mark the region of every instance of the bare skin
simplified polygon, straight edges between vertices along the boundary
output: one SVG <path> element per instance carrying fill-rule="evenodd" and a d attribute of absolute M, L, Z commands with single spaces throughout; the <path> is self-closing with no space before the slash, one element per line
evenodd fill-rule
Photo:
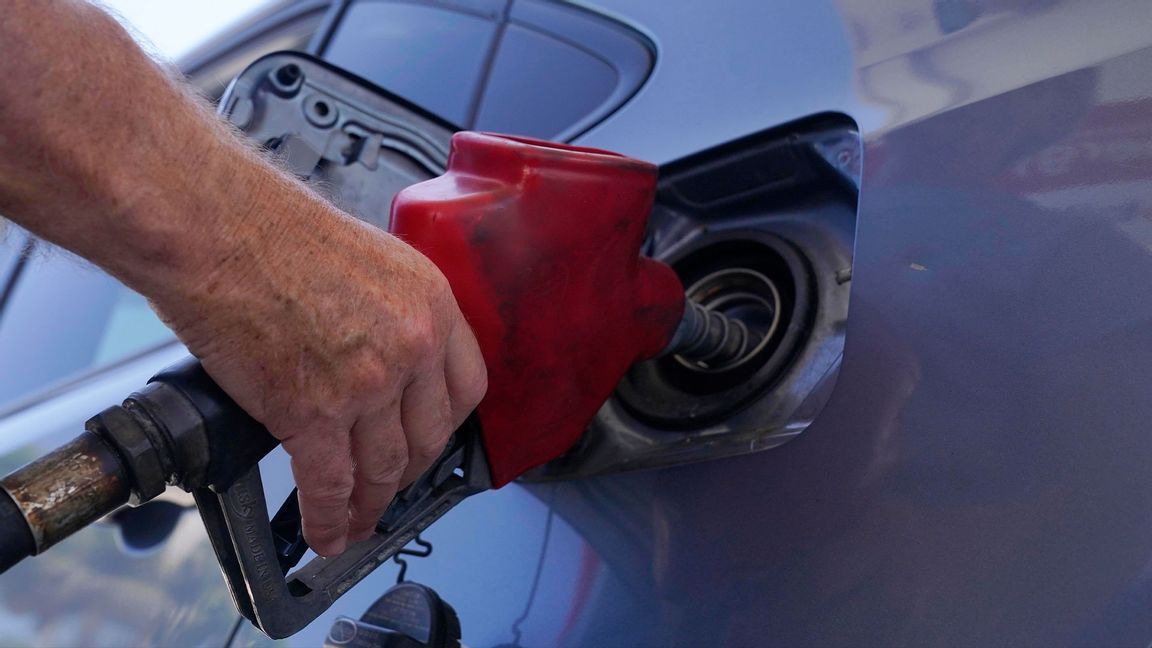
<path fill-rule="evenodd" d="M 144 295 L 224 390 L 277 437 L 291 456 L 309 545 L 321 555 L 339 555 L 349 542 L 366 538 L 396 491 L 425 470 L 486 391 L 486 372 L 477 344 L 443 276 L 426 258 L 396 238 L 345 215 L 264 159 L 142 52 L 119 25 L 103 11 L 81 0 L 8 0 L 0 22 L 0 213 L 40 236 L 85 257 Z"/>

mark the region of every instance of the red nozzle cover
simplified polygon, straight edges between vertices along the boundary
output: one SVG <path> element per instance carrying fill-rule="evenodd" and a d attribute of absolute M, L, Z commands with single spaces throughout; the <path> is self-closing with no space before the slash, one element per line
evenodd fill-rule
<path fill-rule="evenodd" d="M 465 316 L 475 332 L 489 371 L 489 391 L 478 409 L 494 487 L 500 487 L 530 469 L 557 457 L 572 447 L 633 362 L 657 355 L 667 344 L 684 311 L 684 291 L 670 267 L 639 255 L 652 205 L 657 172 L 653 165 L 609 152 L 515 137 L 465 132 L 454 135 L 447 174 L 402 190 L 393 201 L 390 230 L 429 257 L 444 273 Z"/>

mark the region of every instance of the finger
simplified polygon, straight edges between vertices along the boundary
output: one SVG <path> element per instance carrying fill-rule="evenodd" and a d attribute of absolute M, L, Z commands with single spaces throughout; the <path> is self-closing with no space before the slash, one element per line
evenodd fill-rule
<path fill-rule="evenodd" d="M 297 485 L 304 537 L 309 547 L 321 556 L 334 556 L 344 552 L 347 542 L 349 499 L 353 489 L 353 473 L 347 429 L 310 429 L 285 441 L 284 447 L 291 457 L 292 469 Z"/>
<path fill-rule="evenodd" d="M 405 486 L 413 481 L 429 468 L 441 453 L 448 438 L 454 429 L 449 397 L 442 365 L 421 375 L 405 389 L 401 404 L 401 417 L 407 443 L 408 465 L 400 483 Z"/>
<path fill-rule="evenodd" d="M 477 406 L 487 390 L 487 371 L 479 346 L 471 328 L 461 319 L 449 337 L 445 359 L 445 380 L 450 403 L 450 424 L 453 429 L 458 428 Z"/>
<path fill-rule="evenodd" d="M 407 464 L 408 449 L 401 423 L 399 406 L 393 405 L 372 414 L 361 417 L 352 430 L 352 451 L 355 458 L 354 479 L 355 483 L 351 498 L 350 538 L 354 541 L 366 539 L 373 531 L 377 521 L 391 502 L 398 489 Z"/>

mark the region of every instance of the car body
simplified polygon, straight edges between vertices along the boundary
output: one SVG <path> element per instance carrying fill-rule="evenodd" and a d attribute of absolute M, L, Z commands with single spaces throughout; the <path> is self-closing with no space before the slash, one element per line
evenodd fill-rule
<path fill-rule="evenodd" d="M 756 137 L 786 140 L 816 124 L 858 134 L 860 144 L 828 156 L 852 182 L 826 192 L 854 205 L 849 214 L 785 200 L 799 188 L 764 195 L 788 207 L 761 220 L 743 201 L 709 201 L 726 219 L 756 221 L 768 229 L 845 221 L 851 266 L 834 281 L 851 295 L 845 320 L 828 324 L 829 363 L 780 429 L 737 452 L 639 471 L 582 471 L 598 454 L 466 501 L 425 533 L 434 553 L 409 562 L 407 577 L 432 587 L 459 612 L 467 645 L 1147 645 L 1152 638 L 1152 439 L 1144 423 L 1152 417 L 1152 295 L 1145 279 L 1152 261 L 1152 5 L 1124 0 L 920 0 L 706 3 L 597 0 L 593 3 L 363 0 L 280 4 L 185 61 L 190 76 L 214 95 L 259 52 L 304 46 L 465 128 L 486 128 L 484 92 L 521 110 L 495 126 L 621 152 L 659 164 L 670 183 L 696 156 Z M 176 492 L 158 506 L 113 516 L 0 577 L 0 632 L 6 643 L 67 644 L 245 645 L 267 641 L 234 613 L 192 503 Z M 0 450 L 7 470 L 71 438 L 89 416 L 120 399 L 185 351 L 139 311 L 140 301 L 58 252 L 17 260 L 25 239 L 15 230 L 0 258 L 0 373 L 23 372 L 0 416 Z M 509 25 L 561 33 L 556 40 L 614 63 L 612 84 L 556 71 L 556 58 L 513 56 L 525 69 L 504 79 L 492 72 Z M 359 616 L 397 577 L 395 568 L 381 568 L 289 643 L 320 645 L 336 615 Z M 599 99 L 568 115 L 532 92 L 593 88 Z M 89 354 L 36 377 L 32 363 L 76 343 Z M 290 477 L 282 452 L 262 466 L 270 493 L 287 493 Z M 609 439 L 630 421 L 610 403 L 592 430 Z M 757 406 L 744 403 L 712 428 L 738 427 Z M 86 339 L 79 332 L 92 320 L 105 323 Z M 636 45 L 607 44 L 606 29 Z"/>

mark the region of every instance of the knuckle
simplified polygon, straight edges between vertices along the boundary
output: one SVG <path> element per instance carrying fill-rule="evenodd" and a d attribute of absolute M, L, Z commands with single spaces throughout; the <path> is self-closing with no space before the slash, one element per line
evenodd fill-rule
<path fill-rule="evenodd" d="M 359 478 L 365 485 L 378 488 L 392 486 L 398 483 L 407 467 L 409 460 L 407 452 L 397 451 L 389 454 L 380 461 L 363 467 L 360 472 Z"/>
<path fill-rule="evenodd" d="M 307 502 L 318 507 L 330 508 L 345 507 L 352 493 L 354 484 L 352 479 L 343 477 L 312 487 L 305 492 L 305 498 Z"/>
<path fill-rule="evenodd" d="M 488 375 L 484 363 L 480 362 L 471 363 L 468 371 L 458 376 L 456 380 L 449 382 L 450 398 L 454 409 L 458 411 L 470 411 L 480 404 L 487 392 L 489 385 Z"/>
<path fill-rule="evenodd" d="M 293 431 L 290 438 L 279 437 L 291 453 L 292 449 L 287 445 L 290 441 L 298 443 L 311 443 L 315 429 L 331 427 L 345 415 L 348 397 L 341 394 L 333 394 L 302 388 L 297 391 L 292 403 L 285 411 L 285 418 L 291 416 Z"/>
<path fill-rule="evenodd" d="M 420 460 L 426 460 L 435 459 L 443 450 L 453 431 L 451 427 L 445 424 L 411 441 L 411 453 Z"/>
<path fill-rule="evenodd" d="M 437 333 L 435 323 L 430 314 L 422 314 L 408 318 L 403 336 L 401 340 L 401 346 L 407 356 L 411 358 L 427 358 L 433 354 L 437 347 Z"/>
<path fill-rule="evenodd" d="M 349 369 L 349 377 L 358 389 L 372 393 L 378 393 L 385 390 L 390 381 L 390 375 L 383 363 L 374 357 L 359 363 Z"/>
<path fill-rule="evenodd" d="M 424 289 L 425 293 L 438 301 L 441 301 L 452 295 L 451 287 L 449 281 L 436 265 L 426 257 L 422 257 L 421 261 L 424 265 L 424 276 L 425 284 Z"/>
<path fill-rule="evenodd" d="M 361 481 L 370 488 L 377 489 L 395 486 L 400 480 L 404 466 L 401 467 L 366 471 L 361 475 Z"/>
<path fill-rule="evenodd" d="M 483 369 L 476 372 L 477 375 L 465 385 L 465 392 L 462 396 L 462 400 L 465 404 L 467 409 L 473 409 L 479 404 L 486 394 L 489 386 L 487 372 Z"/>
<path fill-rule="evenodd" d="M 348 527 L 348 519 L 334 520 L 310 521 L 307 524 L 307 529 L 310 535 L 315 538 L 324 539 L 333 539 L 343 537 Z"/>

